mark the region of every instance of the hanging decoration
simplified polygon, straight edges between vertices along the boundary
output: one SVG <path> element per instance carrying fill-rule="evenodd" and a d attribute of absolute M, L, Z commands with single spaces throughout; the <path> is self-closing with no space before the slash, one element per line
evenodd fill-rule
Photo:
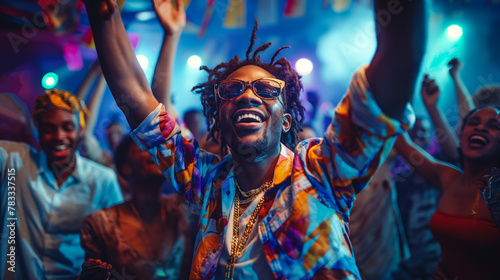
<path fill-rule="evenodd" d="M 205 12 L 202 23 L 200 29 L 198 33 L 198 37 L 204 37 L 205 34 L 213 14 L 214 7 L 216 0 L 207 0 L 207 5 L 205 11 Z"/>
<path fill-rule="evenodd" d="M 82 9 L 83 3 L 78 0 L 67 0 L 63 1 L 59 0 L 37 0 L 38 7 L 39 7 L 43 15 L 44 21 L 47 28 L 52 31 L 59 34 L 65 33 L 72 34 L 76 29 L 80 21 L 81 7 Z"/>
<path fill-rule="evenodd" d="M 306 7 L 306 0 L 287 0 L 285 4 L 284 15 L 286 17 L 295 18 L 304 16 Z"/>
<path fill-rule="evenodd" d="M 246 19 L 246 0 L 230 0 L 227 6 L 225 18 L 223 26 L 227 28 L 241 28 L 245 27 Z"/>

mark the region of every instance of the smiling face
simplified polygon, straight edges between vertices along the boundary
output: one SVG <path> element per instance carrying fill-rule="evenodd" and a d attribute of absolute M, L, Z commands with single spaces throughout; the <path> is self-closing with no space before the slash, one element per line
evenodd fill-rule
<path fill-rule="evenodd" d="M 64 110 L 58 109 L 54 109 L 39 114 L 38 119 L 37 118 L 40 145 L 47 155 L 47 162 L 49 165 L 56 164 L 63 168 L 69 166 L 75 162 L 75 153 L 79 139 L 83 136 L 83 131 L 79 126 L 76 115 Z"/>
<path fill-rule="evenodd" d="M 466 122 L 460 139 L 460 143 L 465 159 L 477 159 L 498 161 L 500 157 L 500 112 L 498 109 L 491 107 L 485 107 L 472 114 Z"/>
<path fill-rule="evenodd" d="M 281 133 L 289 130 L 291 123 L 291 116 L 284 112 L 282 95 L 277 99 L 262 99 L 254 93 L 250 86 L 239 96 L 230 100 L 221 100 L 219 107 L 219 118 L 222 134 L 232 153 L 238 155 L 248 158 L 253 161 L 257 161 L 261 158 L 279 154 L 280 146 Z M 226 80 L 233 79 L 249 82 L 263 78 L 276 78 L 271 74 L 258 66 L 248 65 L 240 68 L 228 76 Z"/>

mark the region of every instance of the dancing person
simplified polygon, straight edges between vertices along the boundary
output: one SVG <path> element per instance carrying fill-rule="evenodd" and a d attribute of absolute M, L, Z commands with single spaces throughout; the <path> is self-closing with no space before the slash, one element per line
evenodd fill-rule
<path fill-rule="evenodd" d="M 147 152 L 141 151 L 128 135 L 119 145 L 115 153 L 114 159 L 116 166 L 122 177 L 126 178 L 132 190 L 132 199 L 121 204 L 95 212 L 86 218 L 81 229 L 82 245 L 85 251 L 86 262 L 82 265 L 82 271 L 80 279 L 102 279 L 107 276 L 126 275 L 140 279 L 162 279 L 165 275 L 170 279 L 188 279 L 192 253 L 192 246 L 189 222 L 186 207 L 178 194 L 162 195 L 161 190 L 165 178 Z"/>
<path fill-rule="evenodd" d="M 430 222 L 430 228 L 434 236 L 441 246 L 441 260 L 434 273 L 434 279 L 500 279 L 500 270 L 498 264 L 500 260 L 500 230 L 496 225 L 488 207 L 478 188 L 482 181 L 482 177 L 490 173 L 492 168 L 500 166 L 500 107 L 492 105 L 485 105 L 472 110 L 464 118 L 459 140 L 463 171 L 454 166 L 435 159 L 418 146 L 411 142 L 407 134 L 401 135 L 396 142 L 396 148 L 405 159 L 417 172 L 434 186 L 438 187 L 442 192 L 437 208 Z M 432 106 L 436 106 L 439 90 L 435 88 L 433 92 L 435 99 Z M 424 80 L 422 87 L 426 88 L 428 80 Z"/>
<path fill-rule="evenodd" d="M 114 1 L 85 0 L 102 68 L 115 99 L 130 101 L 120 105 L 133 129 L 132 136 L 141 149 L 148 151 L 163 173 L 189 204 L 201 212 L 190 279 L 287 279 L 328 278 L 333 279 L 360 278 L 347 234 L 350 209 L 356 193 L 362 190 L 394 143 L 395 136 L 410 126 L 413 115 L 408 105 L 425 48 L 425 1 L 406 2 L 390 20 L 378 26 L 378 47 L 372 62 L 355 73 L 349 91 L 337 108 L 335 116 L 323 139 L 318 138 L 303 142 L 292 152 L 298 139 L 303 111 L 298 94 L 302 88 L 299 76 L 285 58 L 275 59 L 281 49 L 276 52 L 269 63 L 264 63 L 258 53 L 268 48 L 270 43 L 261 46 L 251 55 L 255 39 L 256 25 L 244 61 L 236 57 L 211 69 L 203 67 L 209 74 L 208 81 L 193 87 L 201 95 L 205 115 L 209 121 L 211 134 L 220 134 L 221 148 L 229 147 L 230 154 L 219 161 L 217 157 L 200 149 L 196 141 L 190 142 L 183 138 L 175 121 L 154 97 L 129 43 L 119 13 L 111 14 L 116 8 Z M 171 9 L 182 10 L 182 1 L 176 0 L 174 9 L 169 1 L 159 1 Z M 388 1 L 375 1 L 375 12 L 388 8 Z"/>
<path fill-rule="evenodd" d="M 191 263 L 192 247 L 190 228 L 186 214 L 188 212 L 179 195 L 175 194 L 167 196 L 162 194 L 162 187 L 166 181 L 161 172 L 146 152 L 140 150 L 130 137 L 126 137 L 115 152 L 114 159 L 119 174 L 126 179 L 132 191 L 132 199 L 122 204 L 94 213 L 86 219 L 82 228 L 82 244 L 86 252 L 86 261 L 82 266 L 81 279 L 103 279 L 113 274 L 114 278 L 123 273 L 141 279 L 187 279 Z M 180 10 L 164 10 L 165 6 L 158 2 L 153 2 L 154 7 L 165 33 L 154 75 L 152 87 L 156 97 L 166 103 L 170 114 L 177 116 L 176 108 L 172 105 L 170 92 L 174 55 L 180 35 L 185 24 L 185 13 Z"/>
<path fill-rule="evenodd" d="M 377 170 L 374 174 L 372 179 L 364 190 L 358 194 L 352 208 L 350 219 L 350 237 L 356 258 L 356 262 L 360 271 L 361 278 L 368 280 L 393 279 L 392 273 L 396 273 L 401 262 L 409 258 L 410 254 L 397 201 L 397 194 L 394 181 L 390 170 L 398 153 L 393 148 L 384 163 Z"/>
<path fill-rule="evenodd" d="M 461 72 L 464 66 L 463 62 L 458 59 L 459 58 L 455 58 L 449 61 L 448 66 L 450 67 L 449 72 L 450 76 L 452 79 L 455 87 L 457 100 L 459 107 L 460 119 L 463 119 L 467 113 L 473 109 L 478 106 L 485 105 L 489 104 L 500 105 L 500 86 L 496 85 L 485 85 L 477 90 L 473 95 L 470 94 L 461 77 Z"/>
<path fill-rule="evenodd" d="M 397 199 L 406 238 L 410 252 L 410 257 L 399 263 L 399 268 L 392 275 L 394 279 L 431 279 L 434 271 L 440 259 L 441 252 L 439 245 L 433 236 L 430 230 L 429 225 L 430 220 L 436 209 L 438 201 L 441 195 L 439 190 L 424 179 L 411 167 L 406 164 L 402 158 L 398 157 L 395 161 L 391 170 L 392 176 L 395 183 L 397 195 Z M 430 154 L 439 156 L 439 146 L 432 138 L 432 125 L 427 117 L 417 115 L 415 123 L 413 127 L 408 133 L 413 142 Z"/>
<path fill-rule="evenodd" d="M 459 116 L 459 120 L 456 131 L 451 130 L 448 124 L 440 121 L 439 119 L 445 119 L 441 117 L 437 117 L 437 122 L 434 120 L 438 137 L 439 143 L 442 149 L 443 154 L 451 161 L 459 161 L 459 135 L 462 124 L 460 121 L 464 119 L 465 115 L 476 107 L 489 104 L 500 105 L 500 87 L 493 85 L 486 85 L 477 90 L 472 96 L 470 93 L 462 79 L 461 74 L 464 65 L 457 57 L 448 62 L 450 78 L 452 78 L 455 89 Z M 431 111 L 429 111 L 431 117 L 435 117 L 435 112 L 431 106 Z M 435 80 L 429 80 L 430 87 L 437 87 L 437 85 L 432 85 Z M 432 94 L 432 89 L 427 91 Z"/>
<path fill-rule="evenodd" d="M 3 279 L 77 279 L 81 269 L 81 264 L 84 260 L 84 252 L 80 245 L 80 230 L 84 217 L 99 209 L 117 204 L 123 201 L 122 196 L 115 173 L 110 169 L 80 156 L 77 152 L 77 146 L 82 137 L 88 112 L 83 102 L 68 92 L 54 89 L 47 91 L 44 95 L 37 97 L 33 111 L 33 118 L 38 131 L 40 144 L 42 151 L 38 152 L 26 144 L 18 142 L 0 141 L 1 201 L 4 206 L 0 211 L 0 218 L 2 229 L 2 237 L 0 247 L 0 272 Z M 10 232 L 15 234 L 15 244 L 7 241 L 8 225 L 12 225 Z M 14 264 L 8 262 L 5 257 L 12 252 L 16 255 Z M 14 210 L 7 212 L 7 201 Z"/>

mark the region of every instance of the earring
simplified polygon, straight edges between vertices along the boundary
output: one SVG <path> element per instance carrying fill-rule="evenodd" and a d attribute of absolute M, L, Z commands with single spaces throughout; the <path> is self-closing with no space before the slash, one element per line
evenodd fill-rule
<path fill-rule="evenodd" d="M 290 126 L 289 122 L 287 118 L 283 118 L 284 123 L 285 125 L 283 127 L 283 133 L 287 133 L 290 128 Z"/>

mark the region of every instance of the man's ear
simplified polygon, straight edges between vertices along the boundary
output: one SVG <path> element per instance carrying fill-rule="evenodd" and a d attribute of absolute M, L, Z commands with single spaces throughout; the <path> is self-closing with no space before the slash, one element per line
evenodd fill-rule
<path fill-rule="evenodd" d="M 282 129 L 283 133 L 287 133 L 290 129 L 292 124 L 292 117 L 289 113 L 285 113 L 283 116 L 283 122 Z"/>

